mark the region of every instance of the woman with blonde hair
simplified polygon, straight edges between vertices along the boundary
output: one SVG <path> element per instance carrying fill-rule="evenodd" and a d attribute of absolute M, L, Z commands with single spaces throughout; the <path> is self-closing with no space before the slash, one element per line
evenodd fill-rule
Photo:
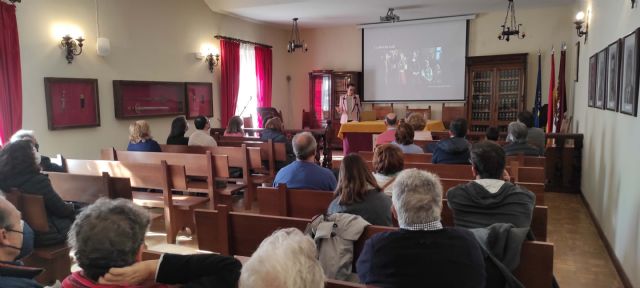
<path fill-rule="evenodd" d="M 229 121 L 226 129 L 223 135 L 223 136 L 232 137 L 242 137 L 244 136 L 244 132 L 242 128 L 243 124 L 243 119 L 239 116 L 233 116 Z"/>
<path fill-rule="evenodd" d="M 135 122 L 130 124 L 129 129 L 129 143 L 126 151 L 152 152 L 161 152 L 161 149 L 158 143 L 151 138 L 150 129 L 148 123 L 144 120 L 139 120 Z"/>
<path fill-rule="evenodd" d="M 407 117 L 406 122 L 408 124 L 413 128 L 414 132 L 414 136 L 413 140 L 419 140 L 421 141 L 432 140 L 432 136 L 430 131 L 424 131 L 427 123 L 422 113 L 412 113 Z"/>
<path fill-rule="evenodd" d="M 393 226 L 391 211 L 391 199 L 384 194 L 373 176 L 368 170 L 363 158 L 354 152 L 344 157 L 340 168 L 338 184 L 334 194 L 335 198 L 330 204 L 328 208 L 328 214 L 339 213 L 345 213 L 358 215 L 373 225 L 389 226 Z"/>

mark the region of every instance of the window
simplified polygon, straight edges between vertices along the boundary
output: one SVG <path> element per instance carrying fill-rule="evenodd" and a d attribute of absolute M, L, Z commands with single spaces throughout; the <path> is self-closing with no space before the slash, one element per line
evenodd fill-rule
<path fill-rule="evenodd" d="M 240 75 L 239 88 L 235 114 L 244 118 L 248 117 L 252 117 L 253 127 L 258 127 L 257 106 L 257 81 L 256 72 L 255 49 L 253 45 L 247 44 L 240 44 Z"/>

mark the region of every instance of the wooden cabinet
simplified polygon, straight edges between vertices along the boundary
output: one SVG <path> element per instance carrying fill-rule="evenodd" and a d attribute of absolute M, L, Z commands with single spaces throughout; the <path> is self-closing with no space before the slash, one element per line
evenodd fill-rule
<path fill-rule="evenodd" d="M 469 130 L 473 132 L 483 132 L 490 126 L 496 126 L 502 132 L 506 132 L 509 123 L 517 120 L 517 114 L 525 109 L 526 105 L 527 54 L 521 54 L 469 57 L 467 59 L 467 99 Z"/>
<path fill-rule="evenodd" d="M 361 72 L 347 71 L 317 70 L 309 73 L 309 105 L 311 113 L 315 116 L 315 122 L 318 126 L 309 128 L 325 128 L 330 122 L 331 134 L 331 148 L 342 148 L 342 140 L 337 138 L 337 134 L 340 128 L 340 119 L 341 115 L 337 113 L 336 108 L 339 104 L 339 100 L 341 96 L 347 93 L 347 87 L 349 83 L 353 83 L 356 87 L 357 91 L 361 91 Z M 359 99 L 362 101 L 362 94 Z"/>

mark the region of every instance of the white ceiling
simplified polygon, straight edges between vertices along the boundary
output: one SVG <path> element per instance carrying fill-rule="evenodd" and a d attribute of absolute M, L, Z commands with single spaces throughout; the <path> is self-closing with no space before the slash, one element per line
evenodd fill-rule
<path fill-rule="evenodd" d="M 396 8 L 396 13 L 404 20 L 478 13 L 500 10 L 506 11 L 508 0 L 204 0 L 213 11 L 256 21 L 284 26 L 291 24 L 291 19 L 295 17 L 300 18 L 299 25 L 304 28 L 335 26 L 378 22 L 380 16 L 385 15 L 388 8 Z M 577 0 L 515 0 L 516 11 L 521 8 L 568 5 L 573 3 Z"/>

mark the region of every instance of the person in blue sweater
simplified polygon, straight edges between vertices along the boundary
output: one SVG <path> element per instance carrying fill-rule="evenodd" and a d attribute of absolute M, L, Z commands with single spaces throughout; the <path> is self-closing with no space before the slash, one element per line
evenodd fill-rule
<path fill-rule="evenodd" d="M 161 152 L 161 149 L 159 145 L 156 141 L 152 139 L 149 126 L 147 122 L 143 120 L 139 120 L 135 122 L 130 124 L 129 129 L 129 143 L 126 151 L 152 152 Z"/>
<path fill-rule="evenodd" d="M 467 120 L 461 118 L 454 120 L 450 123 L 449 132 L 450 138 L 441 140 L 436 144 L 432 144 L 427 147 L 427 152 L 433 152 L 432 163 L 436 164 L 440 163 L 445 164 L 469 164 L 470 154 L 470 144 L 465 137 L 467 133 Z"/>
<path fill-rule="evenodd" d="M 277 173 L 272 186 L 276 187 L 280 184 L 286 184 L 289 189 L 306 189 L 327 191 L 331 193 L 336 189 L 337 181 L 332 171 L 326 168 L 321 167 L 315 163 L 315 155 L 317 146 L 317 142 L 311 133 L 307 132 L 303 132 L 294 136 L 292 143 L 293 149 L 296 156 L 296 160 L 283 168 Z"/>

